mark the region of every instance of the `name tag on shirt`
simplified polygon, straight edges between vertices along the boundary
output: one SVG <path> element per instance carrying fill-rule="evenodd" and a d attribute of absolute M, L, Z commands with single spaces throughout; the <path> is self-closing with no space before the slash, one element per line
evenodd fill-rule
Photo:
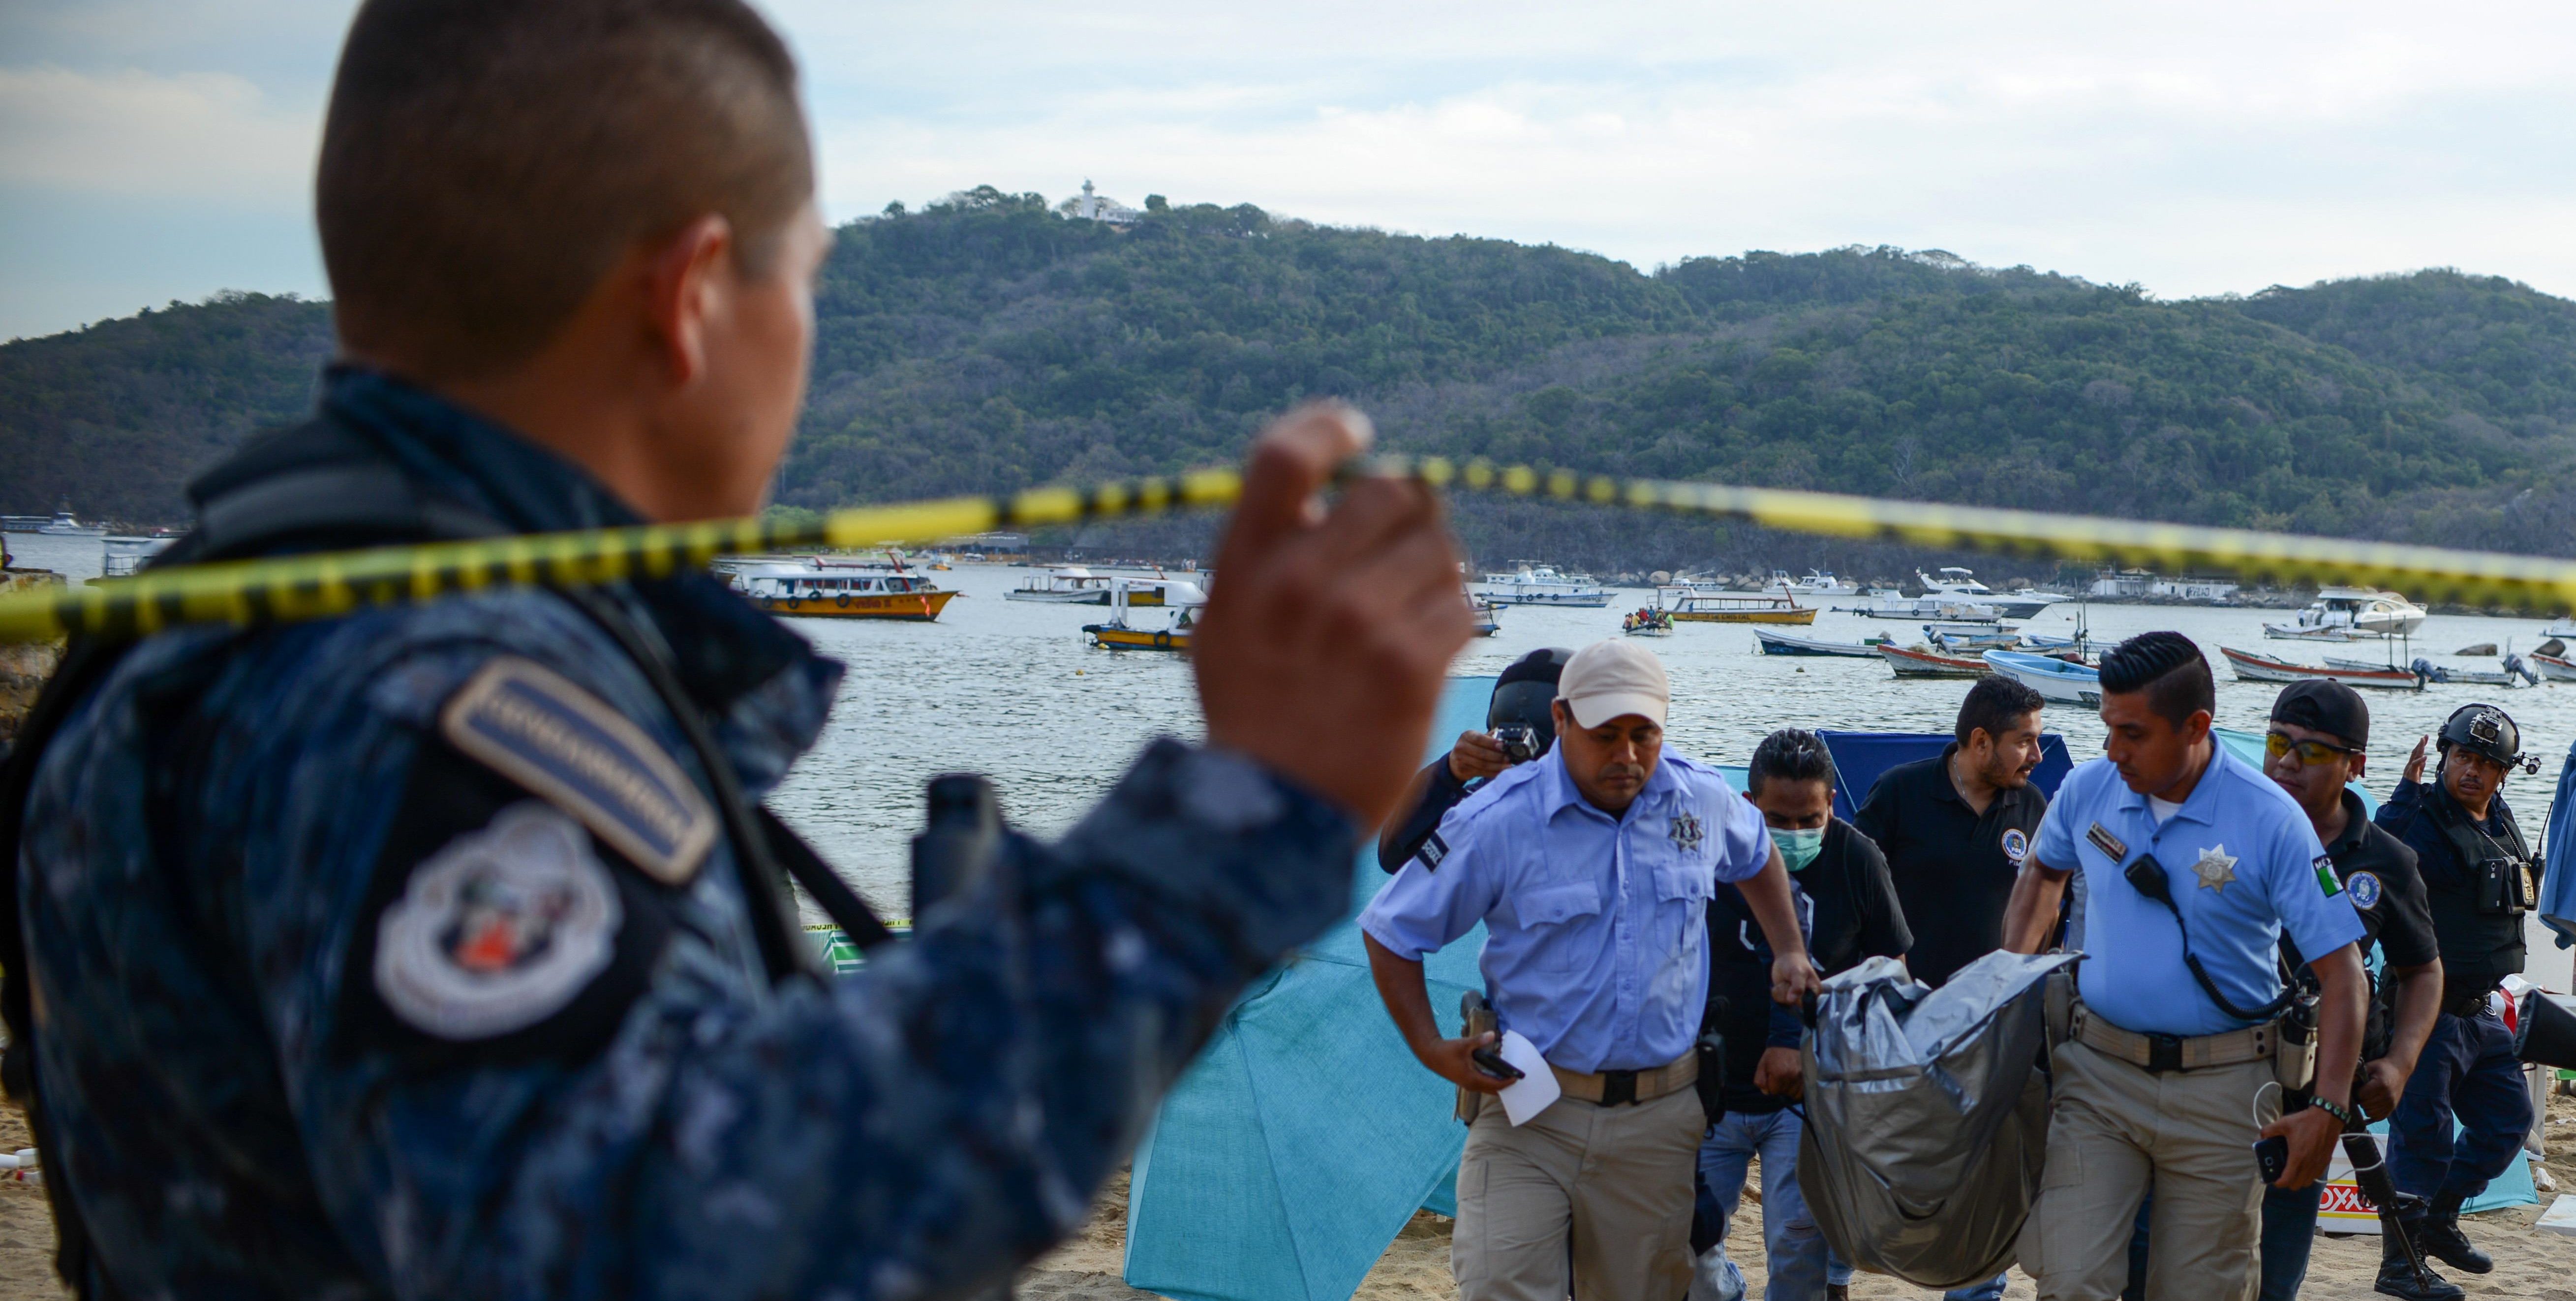
<path fill-rule="evenodd" d="M 2098 821 L 2091 825 L 2086 835 L 2087 840 L 2112 860 L 2115 865 L 2123 863 L 2127 856 L 2127 847 L 2124 843 L 2102 826 Z"/>

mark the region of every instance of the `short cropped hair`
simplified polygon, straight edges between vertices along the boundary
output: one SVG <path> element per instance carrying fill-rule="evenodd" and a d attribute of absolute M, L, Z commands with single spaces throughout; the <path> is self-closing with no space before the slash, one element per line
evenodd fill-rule
<path fill-rule="evenodd" d="M 1801 729 L 1782 729 L 1769 734 L 1760 742 L 1751 759 L 1746 778 L 1747 793 L 1758 796 L 1767 781 L 1776 780 L 1796 782 L 1824 781 L 1830 789 L 1836 769 L 1826 744 L 1813 732 Z"/>
<path fill-rule="evenodd" d="M 765 274 L 793 217 L 813 196 L 813 169 L 793 58 L 774 30 L 741 0 L 366 0 L 352 21 L 332 89 L 316 181 L 316 219 L 342 341 L 358 350 L 391 353 L 442 379 L 502 370 L 539 352 L 636 241 L 668 236 L 703 214 L 722 214 L 732 226 L 737 262 L 748 274 Z"/>
<path fill-rule="evenodd" d="M 2020 720 L 2044 707 L 2044 698 L 2034 689 L 2018 680 L 2000 675 L 1990 675 L 1980 679 L 1973 685 L 1959 708 L 1954 725 L 1954 736 L 1960 747 L 1968 746 L 1976 730 L 1982 729 L 1998 740 Z"/>
<path fill-rule="evenodd" d="M 2215 711 L 2214 679 L 2207 661 L 2194 643 L 2176 631 L 2153 631 L 2127 639 L 2102 657 L 2099 680 L 2105 694 L 2145 691 L 2149 710 L 2179 729 L 2195 711 Z"/>

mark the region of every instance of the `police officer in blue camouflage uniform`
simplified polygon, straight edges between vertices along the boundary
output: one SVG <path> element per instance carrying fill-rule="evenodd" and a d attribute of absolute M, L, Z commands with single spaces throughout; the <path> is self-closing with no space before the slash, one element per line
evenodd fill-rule
<path fill-rule="evenodd" d="M 2490 1273 L 2493 1258 L 2470 1243 L 2456 1221 L 2462 1205 L 2508 1168 L 2532 1123 L 2533 1111 L 2512 1037 L 2489 1000 L 2504 978 L 2525 968 L 2525 919 L 2538 900 L 2540 862 L 2531 852 L 2501 791 L 2506 777 L 2527 763 L 2517 724 L 2494 705 L 2472 704 L 2454 711 L 2434 740 L 2440 761 L 2433 782 L 2425 782 L 2426 742 L 2419 741 L 2399 784 L 2375 820 L 2415 851 L 2445 974 L 2440 1013 L 2390 1122 L 2392 1174 L 2400 1191 L 2425 1199 L 2413 1235 L 2427 1253 L 2470 1274 Z"/>
<path fill-rule="evenodd" d="M 775 885 L 779 865 L 823 887 L 809 850 L 756 804 L 823 729 L 843 671 L 702 573 L 577 592 L 515 589 L 260 630 L 185 629 L 121 648 L 79 644 L 9 772 L 0 843 L 18 842 L 9 944 L 13 1078 L 44 1146 L 68 1281 L 86 1297 L 234 1295 L 374 1297 L 832 1296 L 924 1301 L 990 1288 L 1077 1225 L 1170 1082 L 1245 983 L 1343 911 L 1358 836 L 1392 811 L 1467 623 L 1436 502 L 1414 485 L 1364 480 L 1327 514 L 1311 495 L 1367 438 L 1356 412 L 1319 406 L 1288 416 L 1258 443 L 1196 659 L 1210 743 L 1157 742 L 1061 844 L 1005 838 L 978 886 L 845 980 L 814 975 Z M 342 347 L 312 422 L 252 447 L 202 481 L 187 558 L 741 514 L 756 507 L 792 428 L 811 336 L 810 284 L 825 248 L 789 54 L 740 0 L 372 0 L 356 15 L 333 92 L 316 189 Z"/>

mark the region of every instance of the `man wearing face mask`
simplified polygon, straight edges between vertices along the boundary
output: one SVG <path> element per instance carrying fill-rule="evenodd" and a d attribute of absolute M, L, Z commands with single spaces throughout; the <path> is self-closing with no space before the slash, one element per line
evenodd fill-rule
<path fill-rule="evenodd" d="M 2462 1271 L 2479 1275 L 2493 1270 L 2493 1258 L 2470 1243 L 2456 1224 L 2460 1206 L 2508 1167 L 2534 1117 L 2511 1037 L 2488 998 L 2504 978 L 2525 968 L 2524 921 L 2537 900 L 2539 867 L 2500 792 L 2504 779 L 2524 761 L 2517 724 L 2493 705 L 2473 704 L 2453 712 L 2435 741 L 2441 759 L 2436 782 L 2425 784 L 2426 742 L 2419 740 L 2396 790 L 2376 819 L 2415 852 L 2426 889 L 2444 976 L 2441 1012 L 2390 1123 L 2392 1173 L 2400 1192 L 2426 1199 L 2420 1224 L 2410 1224 L 2427 1253 Z M 2463 1132 L 2454 1144 L 2453 1117 Z"/>
<path fill-rule="evenodd" d="M 1744 896 L 1734 886 L 1720 885 L 1709 903 L 1712 1014 L 1726 1044 L 1723 1111 L 1700 1146 L 1692 1301 L 1738 1301 L 1746 1292 L 1741 1272 L 1725 1254 L 1724 1239 L 1754 1157 L 1760 1157 L 1763 1177 L 1762 1210 L 1768 1267 L 1767 1301 L 1840 1301 L 1847 1296 L 1852 1267 L 1832 1256 L 1797 1182 L 1797 1157 L 1802 1121 L 1788 1106 L 1802 1091 L 1799 1016 L 1765 997 L 1772 954 Z M 1794 883 L 1812 960 L 1821 974 L 1830 976 L 1872 956 L 1904 957 L 1913 942 L 1882 856 L 1868 837 L 1832 814 L 1834 765 L 1823 740 L 1810 731 L 1784 728 L 1761 741 L 1748 766 L 1746 799 L 1758 809 Z"/>
<path fill-rule="evenodd" d="M 1694 1084 L 1708 978 L 1706 905 L 1720 883 L 1734 882 L 1773 949 L 1769 997 L 1790 1005 L 1817 984 L 1799 929 L 1787 870 L 1760 817 L 1715 771 L 1662 745 L 1670 683 L 1654 655 L 1627 641 L 1600 641 L 1565 664 L 1552 710 L 1558 742 L 1547 760 L 1514 766 L 1450 811 L 1437 832 L 1447 851 L 1435 871 L 1419 854 L 1404 865 L 1360 917 L 1377 987 L 1400 1033 L 1425 1066 L 1479 1099 L 1514 1082 L 1484 1068 L 1496 1036 L 1443 1038 L 1427 998 L 1421 959 L 1482 923 L 1488 934 L 1479 964 L 1502 1030 L 1527 1038 L 1555 1077 L 1561 1096 L 1516 1127 L 1494 1102 L 1475 1106 L 1458 1178 L 1453 1267 L 1462 1301 L 1563 1301 L 1571 1284 L 1578 1301 L 1672 1301 L 1688 1290 L 1693 1161 L 1707 1120 Z"/>

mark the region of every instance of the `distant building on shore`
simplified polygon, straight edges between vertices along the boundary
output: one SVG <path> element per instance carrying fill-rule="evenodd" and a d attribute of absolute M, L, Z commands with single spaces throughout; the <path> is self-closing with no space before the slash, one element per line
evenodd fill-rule
<path fill-rule="evenodd" d="M 1096 193 L 1092 181 L 1086 178 L 1078 195 L 1067 199 L 1058 205 L 1058 212 L 1065 217 L 1101 221 L 1116 224 L 1127 224 L 1135 221 L 1142 215 L 1139 211 L 1113 199 Z"/>
<path fill-rule="evenodd" d="M 2093 598 L 2111 600 L 2158 600 L 2205 604 L 2229 604 L 2240 587 L 2235 579 L 2218 576 L 2187 576 L 2166 578 L 2144 569 L 2132 568 L 2123 570 L 2104 570 L 2096 576 L 2088 594 Z"/>
<path fill-rule="evenodd" d="M 1029 539 L 1026 534 L 1007 532 L 987 532 L 944 539 L 936 543 L 938 550 L 1019 556 L 1027 552 Z"/>

